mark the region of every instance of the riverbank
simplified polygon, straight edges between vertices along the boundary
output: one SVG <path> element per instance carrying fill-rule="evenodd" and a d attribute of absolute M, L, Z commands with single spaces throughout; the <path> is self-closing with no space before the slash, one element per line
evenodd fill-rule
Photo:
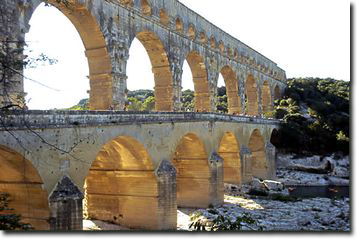
<path fill-rule="evenodd" d="M 326 157 L 315 156 L 304 158 L 298 158 L 294 155 L 288 154 L 286 155 L 282 154 L 278 154 L 277 159 L 277 175 L 278 181 L 283 183 L 287 186 L 350 186 L 350 165 L 349 156 L 337 158 L 334 155 Z"/>

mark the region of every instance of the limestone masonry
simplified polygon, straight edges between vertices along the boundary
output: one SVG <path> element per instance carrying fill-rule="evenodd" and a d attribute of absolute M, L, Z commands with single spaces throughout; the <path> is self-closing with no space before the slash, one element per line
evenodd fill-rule
<path fill-rule="evenodd" d="M 265 179 L 275 178 L 275 148 L 270 142 L 281 122 L 271 119 L 264 119 L 264 113 L 272 110 L 276 99 L 280 98 L 286 87 L 286 73 L 272 61 L 215 26 L 176 0 L 69 0 L 66 6 L 63 1 L 49 0 L 50 4 L 56 7 L 71 20 L 83 40 L 89 65 L 90 97 L 90 111 L 24 111 L 24 90 L 21 64 L 9 63 L 8 68 L 0 68 L 0 76 L 5 76 L 0 83 L 0 192 L 10 192 L 15 213 L 21 214 L 24 222 L 30 222 L 36 229 L 71 230 L 82 229 L 82 218 L 96 219 L 120 224 L 130 228 L 150 230 L 176 230 L 177 216 L 177 207 L 203 208 L 222 205 L 224 201 L 224 182 L 238 185 L 250 181 L 254 177 Z M 123 112 L 127 100 L 126 65 L 129 58 L 129 49 L 135 37 L 144 45 L 151 60 L 155 82 L 156 113 Z M 24 46 L 25 35 L 30 29 L 29 20 L 42 0 L 2 0 L 0 7 L 0 50 L 2 54 L 12 53 Z M 181 113 L 182 67 L 185 60 L 190 64 L 195 88 L 195 113 Z M 219 74 L 224 76 L 228 98 L 229 115 L 215 114 L 216 91 Z M 24 59 L 21 51 L 14 56 L 19 62 Z M 9 68 L 21 74 L 4 75 Z"/>

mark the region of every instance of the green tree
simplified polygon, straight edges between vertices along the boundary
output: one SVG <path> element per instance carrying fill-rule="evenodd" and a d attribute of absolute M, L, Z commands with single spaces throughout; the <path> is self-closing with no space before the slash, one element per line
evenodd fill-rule
<path fill-rule="evenodd" d="M 7 193 L 0 193 L 0 230 L 29 230 L 33 229 L 30 224 L 26 224 L 21 222 L 21 216 L 16 214 L 9 214 L 15 209 L 9 208 L 10 199 L 10 195 Z"/>

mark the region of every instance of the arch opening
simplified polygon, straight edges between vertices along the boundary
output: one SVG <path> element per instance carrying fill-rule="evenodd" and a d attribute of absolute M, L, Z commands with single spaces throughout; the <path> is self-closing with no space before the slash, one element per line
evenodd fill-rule
<path fill-rule="evenodd" d="M 269 167 L 267 162 L 265 148 L 265 142 L 259 130 L 257 129 L 253 131 L 251 136 L 249 142 L 248 146 L 251 151 L 252 155 L 251 165 L 252 167 L 252 175 L 255 177 L 262 179 L 267 180 Z"/>
<path fill-rule="evenodd" d="M 19 214 L 22 218 L 21 222 L 31 224 L 34 229 L 39 230 L 49 230 L 50 227 L 48 221 L 50 217 L 50 213 L 48 201 L 48 192 L 42 188 L 43 184 L 42 180 L 34 166 L 20 154 L 6 147 L 0 145 L 0 193 L 9 193 L 11 201 L 9 207 L 15 210 L 0 212 L 2 214 Z"/>
<path fill-rule="evenodd" d="M 188 35 L 191 40 L 195 40 L 196 36 L 196 30 L 194 26 L 191 25 L 189 26 Z"/>
<path fill-rule="evenodd" d="M 199 54 L 195 52 L 191 52 L 187 57 L 186 60 L 190 66 L 193 78 L 194 87 L 195 93 L 195 111 L 198 112 L 209 112 L 211 111 L 211 107 L 210 94 L 206 66 L 203 57 Z"/>
<path fill-rule="evenodd" d="M 237 77 L 235 72 L 233 71 L 231 67 L 227 66 L 226 66 L 221 69 L 221 74 L 223 77 L 225 82 L 226 88 L 227 97 L 228 111 L 229 114 L 235 114 L 240 115 L 242 112 L 241 99 L 239 94 L 239 90 Z"/>
<path fill-rule="evenodd" d="M 182 34 L 183 34 L 184 30 L 184 26 L 183 23 L 180 18 L 177 18 L 176 21 L 176 31 Z"/>
<path fill-rule="evenodd" d="M 240 157 L 240 152 L 238 143 L 237 139 L 233 133 L 231 132 L 226 132 L 221 140 L 218 152 L 220 156 L 224 159 L 224 183 L 234 184 L 236 185 L 240 185 L 242 181 L 242 168 Z"/>
<path fill-rule="evenodd" d="M 274 101 L 279 100 L 281 97 L 281 93 L 280 88 L 277 84 L 274 90 Z"/>
<path fill-rule="evenodd" d="M 215 49 L 216 47 L 216 42 L 215 37 L 212 36 L 210 40 L 210 44 L 211 48 Z"/>
<path fill-rule="evenodd" d="M 153 75 L 153 79 L 155 84 L 154 90 L 155 104 L 155 111 L 165 111 L 170 112 L 174 110 L 174 96 L 173 83 L 172 79 L 173 79 L 167 54 L 163 45 L 161 41 L 158 36 L 154 33 L 145 31 L 146 32 L 141 32 L 136 35 L 136 39 L 140 42 L 145 49 L 150 60 Z M 130 83 L 133 86 L 141 86 L 138 84 Z M 143 84 L 147 86 L 149 84 Z"/>
<path fill-rule="evenodd" d="M 152 14 L 152 8 L 150 4 L 149 4 L 147 0 L 141 0 L 141 9 L 143 14 L 147 16 L 151 16 Z"/>
<path fill-rule="evenodd" d="M 265 80 L 263 85 L 262 92 L 262 113 L 265 114 L 268 112 L 272 111 L 271 98 L 271 93 L 269 83 L 267 80 Z"/>
<path fill-rule="evenodd" d="M 166 9 L 161 9 L 160 12 L 160 20 L 161 24 L 164 24 L 162 25 L 168 26 L 170 21 L 170 19 L 166 11 Z"/>
<path fill-rule="evenodd" d="M 222 54 L 224 54 L 225 50 L 225 46 L 223 42 L 221 40 L 219 44 L 219 49 Z"/>
<path fill-rule="evenodd" d="M 151 158 L 143 145 L 134 138 L 126 136 L 121 136 L 109 142 L 102 147 L 91 167 L 84 186 L 85 191 L 84 214 L 85 218 L 113 222 L 130 228 L 151 229 L 158 229 L 160 220 L 158 215 L 159 203 L 159 198 L 158 183 L 154 171 L 154 167 Z"/>
<path fill-rule="evenodd" d="M 246 86 L 246 95 L 247 103 L 246 110 L 246 114 L 252 116 L 258 116 L 259 112 L 258 111 L 258 101 L 257 86 L 256 81 L 252 75 L 250 75 L 247 77 Z"/>
<path fill-rule="evenodd" d="M 105 39 L 95 17 L 92 14 L 84 5 L 77 2 L 72 2 L 71 7 L 67 7 L 63 4 L 59 3 L 55 0 L 50 0 L 49 3 L 56 8 L 48 9 L 43 3 L 38 6 L 33 13 L 29 13 L 31 24 L 34 18 L 37 19 L 35 25 L 36 32 L 34 33 L 36 38 L 45 39 L 44 43 L 40 42 L 37 47 L 36 41 L 29 41 L 28 48 L 36 51 L 42 52 L 47 43 L 49 45 L 50 57 L 64 56 L 65 59 L 59 61 L 59 65 L 43 67 L 49 70 L 40 69 L 39 79 L 48 78 L 52 80 L 58 78 L 60 84 L 54 83 L 46 84 L 56 89 L 63 90 L 58 94 L 63 95 L 67 94 L 73 97 L 66 97 L 72 100 L 75 96 L 76 102 L 66 107 L 57 107 L 60 108 L 68 108 L 72 105 L 75 105 L 82 98 L 89 98 L 89 104 L 88 108 L 92 110 L 107 110 L 113 105 L 112 66 Z M 50 14 L 60 23 L 58 25 L 65 30 L 58 29 L 54 34 L 48 34 L 47 28 L 50 32 L 53 26 L 48 26 L 38 15 L 43 16 Z M 78 56 L 71 57 L 80 47 L 74 45 L 73 38 L 80 36 L 81 41 L 78 41 L 84 50 L 87 59 L 88 69 L 84 69 L 79 62 L 87 60 Z M 69 51 L 68 57 L 64 52 L 53 48 L 54 45 L 67 45 L 65 49 L 71 49 L 72 45 L 75 49 Z M 78 65 L 78 69 L 82 69 L 84 75 L 75 75 L 69 69 L 74 67 Z M 64 83 L 64 79 L 71 79 L 70 90 Z M 31 98 L 33 102 L 37 102 L 36 100 L 37 96 L 42 96 L 38 93 L 33 96 L 29 96 L 28 100 Z M 74 77 L 85 80 L 81 83 L 74 84 Z M 63 31 L 69 37 L 68 44 L 65 42 Z M 80 98 L 78 92 L 73 90 L 82 89 L 83 94 Z M 59 101 L 55 102 L 58 98 L 53 98 L 56 105 L 63 105 Z M 43 101 L 39 100 L 39 105 L 44 105 Z M 32 27 L 27 35 L 32 34 Z M 52 91 L 54 96 L 58 92 Z M 58 73 L 54 78 L 54 72 Z M 48 107 L 45 109 L 50 109 L 55 107 Z M 90 86 L 90 93 L 87 93 Z M 67 73 L 72 73 L 69 77 Z M 33 86 L 30 82 L 28 86 Z M 40 28 L 36 27 L 39 23 Z M 47 35 L 43 35 L 44 31 Z M 33 9 L 28 10 L 33 12 Z M 73 26 L 76 29 L 72 30 Z M 56 34 L 61 33 L 61 36 Z M 32 87 L 30 88 L 36 90 Z"/>
<path fill-rule="evenodd" d="M 177 171 L 176 181 L 177 185 L 177 202 L 179 207 L 198 207 L 207 208 L 210 203 L 209 197 L 210 183 L 210 179 L 211 177 L 207 154 L 203 143 L 198 136 L 192 133 L 189 133 L 182 138 L 178 144 L 173 159 L 173 164 Z"/>
<path fill-rule="evenodd" d="M 191 69 L 187 61 L 185 59 L 183 65 L 182 71 L 183 69 L 182 78 L 182 98 L 182 106 L 181 110 L 187 112 L 194 112 L 195 107 L 194 92 L 194 82 L 193 82 Z"/>
<path fill-rule="evenodd" d="M 207 44 L 207 37 L 205 33 L 206 32 L 201 32 L 200 35 L 200 42 L 203 44 Z"/>

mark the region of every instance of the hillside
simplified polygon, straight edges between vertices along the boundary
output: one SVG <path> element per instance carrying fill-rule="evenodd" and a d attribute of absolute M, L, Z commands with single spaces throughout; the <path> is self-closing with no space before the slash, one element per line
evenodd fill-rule
<path fill-rule="evenodd" d="M 282 99 L 276 101 L 273 114 L 276 118 L 285 120 L 279 132 L 279 142 L 277 142 L 277 147 L 284 152 L 291 152 L 301 154 L 318 155 L 322 155 L 339 152 L 346 155 L 349 154 L 350 129 L 349 128 L 349 109 L 350 83 L 332 79 L 306 78 L 301 78 L 297 79 L 288 79 L 288 87 Z"/>

